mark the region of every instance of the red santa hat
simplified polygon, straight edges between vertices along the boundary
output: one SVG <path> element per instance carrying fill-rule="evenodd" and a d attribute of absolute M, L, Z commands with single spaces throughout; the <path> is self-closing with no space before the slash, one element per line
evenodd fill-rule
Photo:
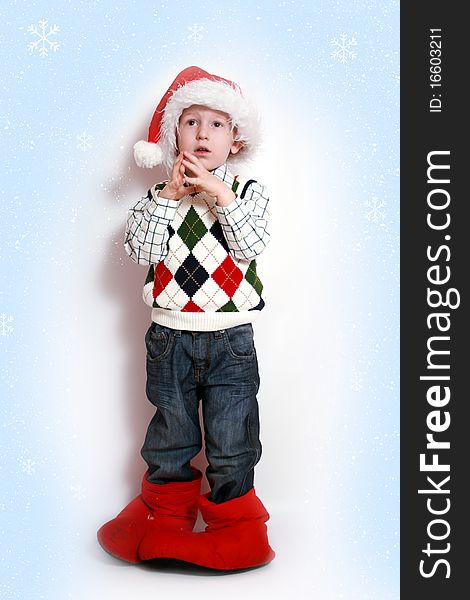
<path fill-rule="evenodd" d="M 162 164 L 170 171 L 178 151 L 176 143 L 176 129 L 183 110 L 193 105 L 201 105 L 228 113 L 236 130 L 235 140 L 244 142 L 238 154 L 230 155 L 228 159 L 232 164 L 242 162 L 253 157 L 260 145 L 260 123 L 256 109 L 247 100 L 236 83 L 209 73 L 198 67 L 192 65 L 179 73 L 158 104 L 150 124 L 147 141 L 141 140 L 134 145 L 134 156 L 138 166 L 150 168 Z"/>

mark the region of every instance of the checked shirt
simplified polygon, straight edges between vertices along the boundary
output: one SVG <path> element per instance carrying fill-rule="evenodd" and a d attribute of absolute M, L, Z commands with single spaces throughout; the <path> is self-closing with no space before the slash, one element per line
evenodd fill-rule
<path fill-rule="evenodd" d="M 256 257 L 263 251 L 269 241 L 268 220 L 268 195 L 265 187 L 254 180 L 241 180 L 233 176 L 225 163 L 211 172 L 226 183 L 236 194 L 235 200 L 227 207 L 217 206 L 214 199 L 204 192 L 186 196 L 178 201 L 160 198 L 159 193 L 166 183 L 157 184 L 130 210 L 126 228 L 125 249 L 135 263 L 150 265 L 144 288 L 144 299 L 152 308 L 152 320 L 177 329 L 213 330 L 253 321 L 255 317 L 264 306 L 262 295 L 263 287 L 257 273 Z"/>

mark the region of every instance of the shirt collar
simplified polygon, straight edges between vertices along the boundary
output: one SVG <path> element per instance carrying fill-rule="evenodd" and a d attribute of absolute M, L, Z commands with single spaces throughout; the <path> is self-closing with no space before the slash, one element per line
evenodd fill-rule
<path fill-rule="evenodd" d="M 227 184 L 231 188 L 235 179 L 235 177 L 230 170 L 226 162 L 222 165 L 211 171 L 211 173 Z"/>

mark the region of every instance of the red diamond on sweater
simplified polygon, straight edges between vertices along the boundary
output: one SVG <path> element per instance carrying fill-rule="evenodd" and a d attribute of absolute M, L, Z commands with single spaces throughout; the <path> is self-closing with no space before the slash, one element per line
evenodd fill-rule
<path fill-rule="evenodd" d="M 182 308 L 182 312 L 204 312 L 204 310 L 197 305 L 191 298 L 188 303 Z"/>
<path fill-rule="evenodd" d="M 155 269 L 155 278 L 154 283 L 153 294 L 154 300 L 162 292 L 171 280 L 172 280 L 173 276 L 170 270 L 166 266 L 163 261 L 160 261 Z"/>
<path fill-rule="evenodd" d="M 243 273 L 235 264 L 230 256 L 228 255 L 216 270 L 212 273 L 211 277 L 231 299 L 239 286 L 243 278 Z"/>

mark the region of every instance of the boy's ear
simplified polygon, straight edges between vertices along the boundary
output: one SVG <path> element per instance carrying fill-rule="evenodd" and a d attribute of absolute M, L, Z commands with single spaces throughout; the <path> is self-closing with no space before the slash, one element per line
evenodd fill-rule
<path fill-rule="evenodd" d="M 239 152 L 244 145 L 245 144 L 241 141 L 234 141 L 232 144 L 230 151 L 233 154 L 235 154 Z"/>

